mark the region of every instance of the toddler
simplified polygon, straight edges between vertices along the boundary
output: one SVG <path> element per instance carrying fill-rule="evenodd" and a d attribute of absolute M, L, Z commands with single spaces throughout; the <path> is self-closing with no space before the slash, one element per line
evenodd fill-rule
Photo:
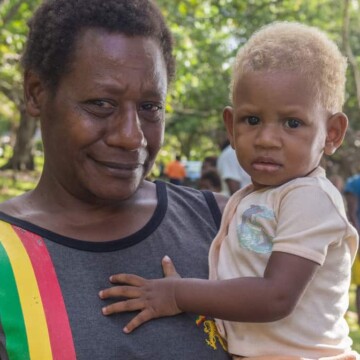
<path fill-rule="evenodd" d="M 240 164 L 251 177 L 252 184 L 236 192 L 230 199 L 225 209 L 220 230 L 213 242 L 209 253 L 210 280 L 179 278 L 168 256 L 163 259 L 164 279 L 147 280 L 135 275 L 119 274 L 111 277 L 111 281 L 123 285 L 100 291 L 101 299 L 123 296 L 129 299 L 105 307 L 102 312 L 107 315 L 117 312 L 141 310 L 123 330 L 129 332 L 149 319 L 186 312 L 194 312 L 215 318 L 220 333 L 227 340 L 229 353 L 238 358 L 285 359 L 356 359 L 358 355 L 350 349 L 352 344 L 344 315 L 347 310 L 351 268 L 358 246 L 358 235 L 346 217 L 342 196 L 326 177 L 324 169 L 319 166 L 323 155 L 332 155 L 343 141 L 348 121 L 342 110 L 344 99 L 346 60 L 332 41 L 318 29 L 297 23 L 281 22 L 268 25 L 257 31 L 239 51 L 236 58 L 231 86 L 232 106 L 224 109 L 223 116 L 229 139 Z"/>

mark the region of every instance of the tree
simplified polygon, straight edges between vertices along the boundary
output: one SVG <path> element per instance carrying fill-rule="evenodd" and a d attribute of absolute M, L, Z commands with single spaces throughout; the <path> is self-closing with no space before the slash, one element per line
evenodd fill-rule
<path fill-rule="evenodd" d="M 0 43 L 3 45 L 0 48 L 0 91 L 6 96 L 8 100 L 14 103 L 18 112 L 18 123 L 13 151 L 13 154 L 9 161 L 3 168 L 9 168 L 19 170 L 34 170 L 33 139 L 37 125 L 36 120 L 32 118 L 26 113 L 24 101 L 22 93 L 22 76 L 19 64 L 20 55 L 22 51 L 27 31 L 26 23 L 38 1 L 11 0 L 5 1 L 0 1 L 0 21 L 1 25 L 0 36 Z"/>

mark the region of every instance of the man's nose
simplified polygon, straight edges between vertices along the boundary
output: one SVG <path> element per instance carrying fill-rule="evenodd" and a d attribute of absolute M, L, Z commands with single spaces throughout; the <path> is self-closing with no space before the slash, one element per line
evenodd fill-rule
<path fill-rule="evenodd" d="M 146 146 L 146 139 L 144 135 L 139 117 L 137 111 L 136 107 L 130 107 L 132 108 L 125 109 L 114 116 L 109 122 L 105 140 L 108 146 L 119 147 L 128 150 L 135 150 L 140 148 Z"/>

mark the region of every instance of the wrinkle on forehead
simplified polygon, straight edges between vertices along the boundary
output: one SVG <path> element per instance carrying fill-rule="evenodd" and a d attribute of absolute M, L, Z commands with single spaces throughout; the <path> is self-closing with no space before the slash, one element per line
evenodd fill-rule
<path fill-rule="evenodd" d="M 164 59 L 159 46 L 153 39 L 142 37 L 128 37 L 122 34 L 116 33 L 109 33 L 100 29 L 88 29 L 79 35 L 75 52 L 73 65 L 73 69 L 79 66 L 90 75 L 93 87 L 105 88 L 111 91 L 122 92 L 126 92 L 131 87 L 137 86 L 141 92 L 153 93 L 165 99 L 167 91 L 167 84 L 166 67 Z"/>

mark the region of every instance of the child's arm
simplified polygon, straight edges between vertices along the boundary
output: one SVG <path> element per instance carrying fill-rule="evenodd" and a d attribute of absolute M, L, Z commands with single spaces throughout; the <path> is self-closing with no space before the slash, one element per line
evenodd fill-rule
<path fill-rule="evenodd" d="M 178 276 L 170 259 L 165 257 L 163 263 L 165 279 L 147 280 L 136 275 L 120 274 L 111 276 L 111 282 L 128 285 L 117 286 L 101 291 L 99 296 L 103 299 L 115 297 L 125 297 L 129 299 L 109 305 L 103 308 L 103 314 L 108 315 L 119 312 L 140 310 L 139 314 L 134 317 L 124 329 L 125 332 L 130 332 L 143 323 L 154 318 L 173 315 L 183 312 L 191 312 L 226 320 L 246 322 L 269 322 L 278 320 L 290 314 L 316 271 L 318 264 L 312 261 L 290 254 L 279 252 L 273 252 L 265 270 L 264 277 L 246 277 L 217 281 L 198 279 L 183 279 Z"/>

